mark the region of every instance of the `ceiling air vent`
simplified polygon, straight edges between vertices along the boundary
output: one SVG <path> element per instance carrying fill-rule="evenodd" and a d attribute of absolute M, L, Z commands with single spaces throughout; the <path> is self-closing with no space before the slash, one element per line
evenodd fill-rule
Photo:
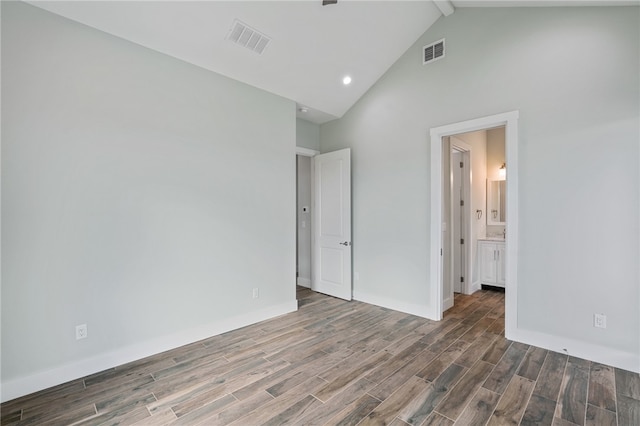
<path fill-rule="evenodd" d="M 262 54 L 272 39 L 238 20 L 235 20 L 231 29 L 228 34 L 227 39 L 243 47 L 245 47 L 259 54 Z"/>
<path fill-rule="evenodd" d="M 444 57 L 445 55 L 445 38 L 438 41 L 429 45 L 423 47 L 423 65 L 435 61 Z"/>

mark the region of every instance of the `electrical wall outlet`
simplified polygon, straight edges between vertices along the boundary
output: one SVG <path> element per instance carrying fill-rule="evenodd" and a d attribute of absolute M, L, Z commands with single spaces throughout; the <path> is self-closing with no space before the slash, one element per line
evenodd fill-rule
<path fill-rule="evenodd" d="M 595 315 L 594 313 L 594 327 L 599 328 L 606 328 L 606 315 L 604 314 L 600 314 L 596 313 Z"/>
<path fill-rule="evenodd" d="M 259 297 L 259 288 L 253 288 L 252 295 L 253 299 L 258 299 Z"/>
<path fill-rule="evenodd" d="M 86 324 L 80 324 L 82 325 L 78 325 L 75 327 L 76 335 L 76 340 L 84 339 L 88 337 L 88 333 L 87 326 Z"/>

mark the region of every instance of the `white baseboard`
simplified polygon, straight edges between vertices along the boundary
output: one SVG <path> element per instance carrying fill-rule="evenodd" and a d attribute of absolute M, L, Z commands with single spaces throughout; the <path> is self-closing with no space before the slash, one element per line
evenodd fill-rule
<path fill-rule="evenodd" d="M 25 395 L 121 365 L 217 335 L 297 310 L 297 300 L 269 307 L 253 312 L 225 319 L 199 327 L 126 347 L 68 364 L 49 370 L 2 382 L 1 402 L 5 402 Z"/>
<path fill-rule="evenodd" d="M 549 350 L 561 353 L 567 353 L 568 355 L 608 365 L 638 373 L 640 372 L 640 358 L 638 354 L 616 350 L 608 347 L 602 346 L 558 336 L 527 330 L 517 329 L 511 332 L 507 332 L 506 338 L 512 340 L 540 347 Z"/>
<path fill-rule="evenodd" d="M 410 314 L 430 319 L 428 307 L 396 300 L 369 294 L 354 290 L 353 299 L 358 301 Z"/>
<path fill-rule="evenodd" d="M 468 290 L 468 293 L 466 294 L 470 295 L 480 290 L 481 288 L 481 282 L 479 281 L 475 281 L 477 282 L 473 282 Z"/>
<path fill-rule="evenodd" d="M 311 282 L 310 278 L 298 277 L 297 278 L 297 285 L 302 286 L 307 288 L 311 288 Z"/>

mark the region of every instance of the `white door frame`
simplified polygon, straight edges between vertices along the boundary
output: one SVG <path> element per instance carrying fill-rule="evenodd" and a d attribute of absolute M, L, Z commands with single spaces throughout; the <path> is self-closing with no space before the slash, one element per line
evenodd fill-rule
<path fill-rule="evenodd" d="M 311 230 L 311 239 L 310 280 L 313 281 L 314 267 L 313 261 L 314 255 L 314 231 L 313 233 L 314 215 L 314 162 L 311 160 L 310 169 L 310 183 L 311 211 L 309 223 L 308 225 Z M 320 153 L 320 151 L 301 147 L 296 147 L 296 156 L 303 156 L 312 158 Z M 296 233 L 296 240 L 297 238 L 297 214 L 296 217 L 296 221 L 295 225 Z M 296 195 L 296 211 L 297 209 L 297 193 Z M 312 288 L 312 281 L 308 286 Z M 297 251 L 295 256 L 298 256 Z M 297 278 L 296 280 L 296 286 L 297 284 Z M 296 179 L 297 181 L 297 174 Z"/>
<path fill-rule="evenodd" d="M 517 283 L 518 233 L 518 129 L 519 111 L 509 112 L 432 128 L 430 132 L 431 172 L 431 205 L 430 276 L 429 294 L 431 311 L 429 317 L 436 320 L 442 320 L 442 258 L 441 254 L 442 240 L 442 138 L 446 136 L 486 129 L 505 126 L 505 144 L 507 171 L 507 204 L 506 245 L 505 324 L 505 335 L 507 339 L 517 330 Z"/>

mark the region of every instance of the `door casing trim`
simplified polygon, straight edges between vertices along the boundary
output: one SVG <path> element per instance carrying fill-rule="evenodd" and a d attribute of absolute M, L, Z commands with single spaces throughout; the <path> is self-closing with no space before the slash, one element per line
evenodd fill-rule
<path fill-rule="evenodd" d="M 441 254 L 442 238 L 442 137 L 468 132 L 505 126 L 505 149 L 507 169 L 507 202 L 506 249 L 505 335 L 508 339 L 517 330 L 517 312 L 518 220 L 518 132 L 519 110 L 454 123 L 430 129 L 431 203 L 430 244 L 430 267 L 428 293 L 428 318 L 435 320 L 442 320 L 442 258 Z"/>

